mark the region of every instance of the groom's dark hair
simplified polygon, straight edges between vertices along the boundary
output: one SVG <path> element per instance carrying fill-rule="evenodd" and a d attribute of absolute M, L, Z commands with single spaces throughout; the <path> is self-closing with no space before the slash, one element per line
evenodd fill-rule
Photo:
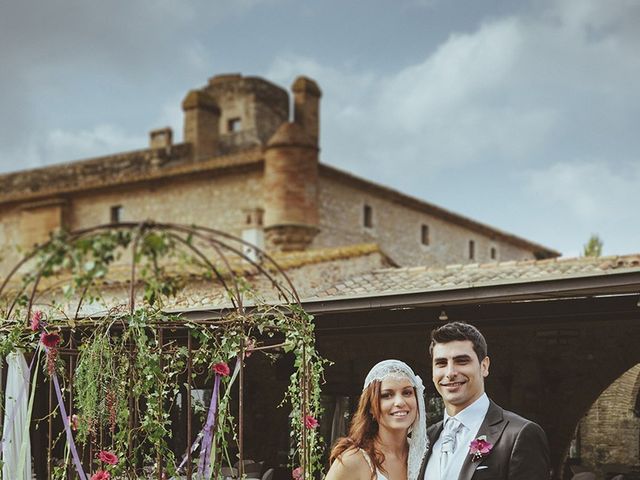
<path fill-rule="evenodd" d="M 454 341 L 471 341 L 475 352 L 480 362 L 487 356 L 487 344 L 485 339 L 481 332 L 474 326 L 463 322 L 451 322 L 435 329 L 431 333 L 431 342 L 429 348 L 429 354 L 433 357 L 433 349 L 436 343 L 448 343 Z"/>

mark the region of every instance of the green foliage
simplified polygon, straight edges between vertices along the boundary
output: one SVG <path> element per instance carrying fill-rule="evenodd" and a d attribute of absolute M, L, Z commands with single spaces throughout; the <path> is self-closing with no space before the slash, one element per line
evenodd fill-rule
<path fill-rule="evenodd" d="M 229 286 L 227 293 L 237 307 L 228 311 L 224 317 L 216 321 L 188 322 L 161 311 L 165 301 L 183 289 L 185 277 L 168 268 L 206 267 L 201 279 L 217 279 L 221 272 L 213 272 L 202 258 L 191 254 L 196 241 L 192 232 L 182 240 L 174 233 L 144 225 L 136 229 L 102 231 L 80 235 L 57 234 L 36 252 L 31 269 L 22 276 L 21 286 L 0 298 L 0 318 L 7 318 L 0 325 L 0 355 L 17 350 L 34 351 L 39 347 L 40 334 L 27 327 L 32 307 L 32 291 L 39 291 L 38 282 L 48 281 L 46 289 L 51 293 L 47 307 L 47 330 L 64 332 L 63 338 L 79 349 L 73 378 L 65 378 L 65 369 L 60 359 L 58 371 L 67 395 L 72 389 L 73 402 L 72 411 L 78 420 L 78 430 L 74 435 L 79 444 L 92 445 L 94 451 L 107 448 L 119 457 L 120 463 L 108 468 L 113 477 L 130 476 L 142 465 L 155 465 L 157 475 L 157 458 L 161 459 L 167 476 L 176 475 L 178 461 L 168 445 L 172 430 L 170 411 L 185 385 L 199 383 L 214 384 L 212 365 L 222 361 L 229 365 L 233 373 L 220 379 L 217 417 L 213 432 L 212 461 L 214 479 L 222 466 L 234 463 L 229 450 L 238 443 L 238 427 L 232 411 L 232 389 L 247 348 L 276 339 L 283 350 L 294 355 L 294 372 L 282 403 L 291 408 L 291 433 L 295 447 L 291 459 L 292 468 L 303 466 L 306 479 L 316 478 L 321 471 L 322 442 L 316 430 L 305 428 L 304 417 L 320 417 L 320 390 L 325 362 L 316 352 L 312 318 L 297 305 L 291 305 L 282 297 L 283 304 L 277 307 L 261 299 L 245 279 L 225 270 Z M 106 278 L 113 263 L 124 256 L 127 249 L 142 289 L 142 300 L 132 312 L 107 303 L 101 281 Z M 82 301 L 104 304 L 109 312 L 97 318 L 76 319 Z M 163 333 L 176 327 L 194 338 L 190 353 L 183 342 L 165 338 Z M 68 467 L 54 469 L 54 478 L 66 478 Z M 193 378 L 185 378 L 190 355 Z M 252 304 L 250 311 L 239 307 L 243 302 Z M 68 309 L 74 300 L 78 302 L 75 312 Z M 202 416 L 206 415 L 208 404 L 199 408 Z M 66 440 L 63 434 L 54 443 Z M 95 468 L 102 467 L 96 459 Z"/>
<path fill-rule="evenodd" d="M 600 257 L 602 254 L 603 246 L 603 242 L 597 234 L 592 234 L 589 239 L 587 243 L 583 247 L 583 256 L 588 257 Z"/>

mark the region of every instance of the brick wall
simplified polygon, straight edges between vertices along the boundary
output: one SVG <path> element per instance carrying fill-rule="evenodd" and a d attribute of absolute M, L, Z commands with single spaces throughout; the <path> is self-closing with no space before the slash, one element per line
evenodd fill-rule
<path fill-rule="evenodd" d="M 640 363 L 627 371 L 605 390 L 591 408 L 580 424 L 579 431 L 580 453 L 581 463 L 593 469 L 604 477 L 604 472 L 609 471 L 617 465 L 621 465 L 640 470 L 640 418 L 633 412 L 640 385 Z"/>

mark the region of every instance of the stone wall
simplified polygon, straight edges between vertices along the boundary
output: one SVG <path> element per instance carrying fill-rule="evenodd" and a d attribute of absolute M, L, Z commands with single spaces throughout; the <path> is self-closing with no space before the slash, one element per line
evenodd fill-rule
<path fill-rule="evenodd" d="M 607 388 L 593 405 L 580 424 L 578 438 L 579 445 L 578 449 L 581 463 L 599 474 L 601 478 L 607 478 L 606 474 L 615 470 L 622 471 L 626 469 L 640 471 L 640 419 L 634 410 L 640 386 L 640 364 L 630 369 Z"/>
<path fill-rule="evenodd" d="M 202 175 L 197 178 L 177 178 L 167 182 L 157 181 L 149 184 L 124 187 L 114 187 L 108 190 L 79 192 L 66 198 L 65 228 L 73 230 L 110 223 L 112 207 L 121 206 L 120 222 L 138 222 L 146 220 L 202 225 L 228 232 L 234 235 L 241 236 L 246 220 L 244 211 L 257 208 L 262 205 L 261 171 L 254 171 L 224 175 Z M 0 252 L 0 271 L 5 272 L 21 258 L 18 248 L 24 249 L 47 239 L 49 230 L 60 226 L 61 216 L 60 207 L 39 208 L 26 211 L 17 205 L 0 212 L 0 238 L 3 248 Z"/>
<path fill-rule="evenodd" d="M 530 259 L 535 258 L 531 251 L 488 236 L 390 200 L 372 190 L 365 190 L 325 176 L 320 179 L 319 191 L 320 213 L 320 232 L 313 242 L 313 247 L 337 246 L 354 243 L 371 242 L 378 243 L 382 249 L 393 261 L 402 266 L 421 265 L 442 265 Z M 364 227 L 363 213 L 365 204 L 372 208 L 372 228 Z M 423 245 L 421 235 L 422 224 L 429 227 L 429 245 Z M 469 259 L 469 240 L 475 241 L 475 259 Z M 490 251 L 492 247 L 496 249 L 496 260 L 491 259 Z"/>
<path fill-rule="evenodd" d="M 208 179 L 206 175 L 196 179 L 175 180 L 166 184 L 158 184 L 151 186 L 130 188 L 125 191 L 115 191 L 103 193 L 85 194 L 73 198 L 69 225 L 72 230 L 98 224 L 109 223 L 111 206 L 122 205 L 122 221 L 143 221 L 149 219 L 159 222 L 170 222 L 202 225 L 221 230 L 240 236 L 245 220 L 244 210 L 260 207 L 262 203 L 261 173 L 256 172 L 221 176 Z"/>

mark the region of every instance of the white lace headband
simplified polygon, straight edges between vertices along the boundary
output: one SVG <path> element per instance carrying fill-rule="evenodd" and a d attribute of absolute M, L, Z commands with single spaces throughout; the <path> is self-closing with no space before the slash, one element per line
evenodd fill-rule
<path fill-rule="evenodd" d="M 411 435 L 408 439 L 409 445 L 408 468 L 408 480 L 417 480 L 421 463 L 425 455 L 429 445 L 427 435 L 426 414 L 424 396 L 424 386 L 421 378 L 415 374 L 411 368 L 405 363 L 398 360 L 390 359 L 378 363 L 371 369 L 366 377 L 363 388 L 364 391 L 373 381 L 381 381 L 385 378 L 392 376 L 398 376 L 408 378 L 416 390 L 416 394 L 418 407 L 418 415 L 411 429 Z"/>

